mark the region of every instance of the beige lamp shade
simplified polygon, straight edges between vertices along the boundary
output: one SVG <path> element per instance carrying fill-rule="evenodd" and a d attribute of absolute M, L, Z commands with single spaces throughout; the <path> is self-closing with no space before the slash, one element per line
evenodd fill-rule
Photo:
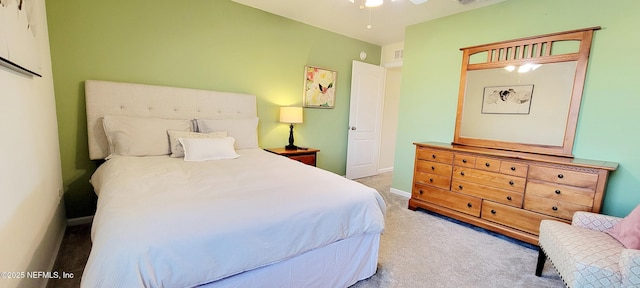
<path fill-rule="evenodd" d="M 295 124 L 299 123 L 303 123 L 303 108 L 301 107 L 294 107 L 289 106 L 285 107 L 280 107 L 280 119 L 279 117 L 280 122 L 285 123 Z"/>

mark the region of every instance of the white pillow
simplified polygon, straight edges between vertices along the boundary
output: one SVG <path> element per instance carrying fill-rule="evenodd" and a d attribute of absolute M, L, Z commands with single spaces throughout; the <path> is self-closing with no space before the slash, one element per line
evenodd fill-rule
<path fill-rule="evenodd" d="M 179 138 L 216 138 L 227 137 L 227 131 L 222 131 L 207 133 L 200 133 L 187 131 L 173 130 L 167 130 L 169 137 L 169 141 L 170 145 L 171 153 L 170 157 L 174 157 L 175 158 L 184 156 L 184 150 L 182 145 L 179 140 Z"/>
<path fill-rule="evenodd" d="M 116 116 L 106 115 L 103 120 L 103 125 L 108 142 L 111 155 L 136 156 L 146 156 L 167 155 L 171 152 L 167 132 L 168 129 L 176 130 L 191 131 L 191 120 L 168 119 L 156 118 L 142 118 L 123 116 Z"/>
<path fill-rule="evenodd" d="M 226 137 L 222 138 L 179 138 L 180 143 L 183 145 L 185 154 L 184 161 L 201 161 L 238 158 L 240 155 L 236 154 L 234 147 L 234 143 L 235 141 L 233 137 Z"/>
<path fill-rule="evenodd" d="M 217 131 L 227 131 L 229 137 L 235 138 L 235 149 L 242 149 L 259 148 L 257 132 L 258 118 L 243 118 L 241 119 L 196 119 L 198 131 L 206 133 Z"/>

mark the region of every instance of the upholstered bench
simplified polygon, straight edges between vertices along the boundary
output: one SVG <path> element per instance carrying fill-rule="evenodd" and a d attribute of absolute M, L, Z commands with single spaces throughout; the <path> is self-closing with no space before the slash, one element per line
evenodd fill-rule
<path fill-rule="evenodd" d="M 571 225 L 562 222 L 550 220 L 543 220 L 540 225 L 539 242 L 539 254 L 536 275 L 540 277 L 546 258 L 549 258 L 565 283 L 567 287 L 640 287 L 640 250 L 628 249 L 620 242 L 610 235 L 602 232 L 621 222 L 622 218 L 586 212 L 576 212 L 573 217 Z"/>

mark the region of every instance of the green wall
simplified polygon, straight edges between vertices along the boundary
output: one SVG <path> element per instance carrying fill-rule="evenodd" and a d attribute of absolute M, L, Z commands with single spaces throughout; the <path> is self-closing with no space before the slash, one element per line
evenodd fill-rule
<path fill-rule="evenodd" d="M 288 140 L 288 126 L 277 122 L 278 107 L 282 105 L 302 105 L 303 71 L 305 65 L 313 65 L 335 70 L 338 74 L 335 109 L 305 109 L 305 123 L 296 126 L 296 144 L 320 149 L 318 156 L 318 166 L 341 175 L 345 173 L 348 114 L 352 60 L 358 59 L 361 50 L 369 55 L 367 62 L 379 65 L 381 47 L 316 28 L 226 0 L 200 0 L 182 1 L 160 0 L 122 0 L 108 1 L 86 0 L 46 1 L 58 119 L 63 178 L 66 188 L 65 198 L 68 218 L 92 215 L 95 208 L 95 197 L 88 180 L 96 165 L 88 159 L 84 90 L 83 80 L 96 79 L 256 94 L 258 103 L 260 147 L 277 147 L 285 145 Z"/>
<path fill-rule="evenodd" d="M 602 213 L 619 216 L 624 216 L 640 202 L 640 154 L 637 147 L 640 137 L 637 126 L 640 122 L 640 86 L 635 82 L 640 75 L 637 70 L 640 41 L 637 30 L 640 25 L 640 1 L 634 0 L 603 1 L 599 0 L 510 0 L 499 4 L 444 18 L 411 26 L 406 29 L 399 119 L 392 188 L 410 192 L 413 172 L 414 142 L 434 141 L 451 142 L 453 138 L 462 53 L 459 48 L 531 36 L 597 26 L 603 29 L 595 32 L 573 153 L 574 157 L 617 162 L 621 165 L 611 175 Z"/>

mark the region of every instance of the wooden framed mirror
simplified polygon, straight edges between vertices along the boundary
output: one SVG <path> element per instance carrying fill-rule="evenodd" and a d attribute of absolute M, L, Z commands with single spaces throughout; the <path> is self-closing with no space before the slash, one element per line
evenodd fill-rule
<path fill-rule="evenodd" d="M 454 139 L 453 144 L 571 157 L 583 88 L 593 34 L 599 27 L 588 28 L 463 48 L 463 56 Z"/>

